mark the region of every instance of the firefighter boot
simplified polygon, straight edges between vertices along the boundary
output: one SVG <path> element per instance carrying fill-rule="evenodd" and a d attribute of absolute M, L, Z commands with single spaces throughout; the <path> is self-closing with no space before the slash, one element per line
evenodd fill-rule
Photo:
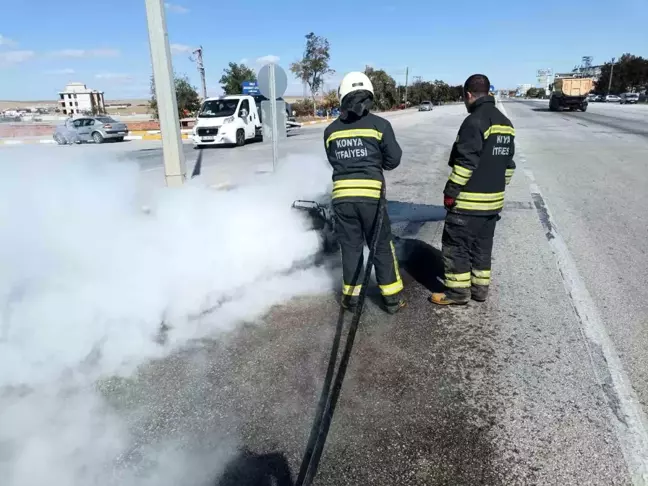
<path fill-rule="evenodd" d="M 471 298 L 478 302 L 486 302 L 488 295 L 489 286 L 483 285 L 472 285 L 471 290 Z"/>
<path fill-rule="evenodd" d="M 401 309 L 406 306 L 406 303 L 404 299 L 400 299 L 396 302 L 385 303 L 385 308 L 386 312 L 392 315 L 395 314 Z"/>
<path fill-rule="evenodd" d="M 343 308 L 350 312 L 354 312 L 357 306 L 358 302 L 358 298 L 354 296 L 342 295 L 341 304 Z"/>
<path fill-rule="evenodd" d="M 429 296 L 429 301 L 435 304 L 440 305 L 464 305 L 468 303 L 469 297 L 460 297 L 448 296 L 446 292 L 442 292 L 440 293 L 432 293 L 430 297 Z"/>
<path fill-rule="evenodd" d="M 388 313 L 392 315 L 395 314 L 406 305 L 405 301 L 402 297 L 402 292 L 393 295 L 383 296 L 383 309 Z"/>

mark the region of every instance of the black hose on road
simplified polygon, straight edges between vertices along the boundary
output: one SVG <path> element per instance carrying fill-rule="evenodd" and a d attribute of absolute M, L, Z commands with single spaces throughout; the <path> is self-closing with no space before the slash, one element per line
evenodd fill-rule
<path fill-rule="evenodd" d="M 341 306 L 326 374 L 310 436 L 295 486 L 310 486 L 316 475 L 323 450 L 341 390 L 362 312 L 373 265 L 378 238 L 383 224 L 386 197 L 384 184 L 383 184 L 370 245 L 370 250 L 357 306 L 354 312 L 349 328 L 344 350 L 331 389 L 331 381 L 336 362 L 344 320 L 345 309 Z M 356 286 L 363 259 L 360 259 L 352 285 Z"/>

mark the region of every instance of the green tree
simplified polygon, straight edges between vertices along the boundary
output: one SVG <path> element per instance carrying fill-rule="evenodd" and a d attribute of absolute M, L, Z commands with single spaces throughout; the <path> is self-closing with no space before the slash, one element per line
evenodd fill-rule
<path fill-rule="evenodd" d="M 223 71 L 223 75 L 219 81 L 223 90 L 226 95 L 239 94 L 242 92 L 242 83 L 245 81 L 258 81 L 255 72 L 244 64 L 239 64 L 230 62 L 227 69 L 226 67 Z"/>
<path fill-rule="evenodd" d="M 305 36 L 306 40 L 306 45 L 302 60 L 291 63 L 290 68 L 291 72 L 299 79 L 307 84 L 310 88 L 314 104 L 316 94 L 323 85 L 324 75 L 336 73 L 329 65 L 330 59 L 330 45 L 328 40 L 311 32 Z"/>
<path fill-rule="evenodd" d="M 610 62 L 603 65 L 601 69 L 601 73 L 598 79 L 595 83 L 595 91 L 602 93 L 607 93 L 610 82 L 610 75 L 612 75 L 611 93 L 621 93 L 629 91 L 639 91 L 648 87 L 648 60 L 642 57 L 626 53 L 619 58 L 612 70 L 612 63 Z"/>
<path fill-rule="evenodd" d="M 337 91 L 335 90 L 331 90 L 325 94 L 322 100 L 321 105 L 325 110 L 331 110 L 334 108 L 339 106 L 340 104 Z"/>
<path fill-rule="evenodd" d="M 178 76 L 174 74 L 174 78 L 179 118 L 184 118 L 190 114 L 196 112 L 200 106 L 200 99 L 196 87 L 192 86 L 187 76 Z M 160 118 L 159 117 L 157 101 L 155 90 L 155 84 L 153 75 L 152 74 L 150 80 L 151 98 L 149 102 L 149 107 L 156 119 Z"/>
<path fill-rule="evenodd" d="M 365 73 L 371 81 L 374 89 L 374 106 L 379 110 L 387 110 L 392 108 L 399 103 L 398 93 L 395 80 L 383 70 L 376 70 L 368 65 L 365 70 Z"/>
<path fill-rule="evenodd" d="M 539 92 L 538 88 L 533 87 L 529 89 L 528 89 L 526 93 L 526 97 L 531 98 L 537 98 L 538 96 L 538 92 Z"/>

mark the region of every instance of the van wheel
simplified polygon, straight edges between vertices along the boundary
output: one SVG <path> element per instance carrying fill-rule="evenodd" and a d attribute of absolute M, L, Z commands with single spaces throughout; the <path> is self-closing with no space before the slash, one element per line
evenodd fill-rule
<path fill-rule="evenodd" d="M 99 132 L 95 132 L 91 135 L 93 139 L 96 144 L 100 144 L 104 142 L 104 137 Z"/>
<path fill-rule="evenodd" d="M 240 129 L 236 132 L 236 146 L 240 146 L 238 147 L 245 145 L 245 134 L 244 130 Z"/>

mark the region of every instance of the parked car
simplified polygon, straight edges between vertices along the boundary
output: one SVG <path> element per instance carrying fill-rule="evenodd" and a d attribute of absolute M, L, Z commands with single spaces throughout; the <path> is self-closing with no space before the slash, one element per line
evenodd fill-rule
<path fill-rule="evenodd" d="M 620 104 L 634 104 L 639 102 L 639 94 L 637 93 L 622 93 L 620 99 Z"/>
<path fill-rule="evenodd" d="M 93 142 L 99 144 L 107 140 L 119 141 L 123 141 L 124 137 L 128 135 L 128 129 L 127 125 L 108 116 L 96 116 L 94 117 L 84 117 L 73 119 L 67 119 L 64 124 L 57 126 L 55 133 L 53 135 L 54 140 L 60 145 L 76 143 Z"/>
<path fill-rule="evenodd" d="M 608 95 L 605 97 L 605 101 L 608 102 L 620 102 L 621 100 L 621 98 L 619 96 L 615 95 Z"/>
<path fill-rule="evenodd" d="M 422 101 L 419 106 L 418 111 L 431 111 L 433 110 L 433 106 L 431 101 Z"/>

